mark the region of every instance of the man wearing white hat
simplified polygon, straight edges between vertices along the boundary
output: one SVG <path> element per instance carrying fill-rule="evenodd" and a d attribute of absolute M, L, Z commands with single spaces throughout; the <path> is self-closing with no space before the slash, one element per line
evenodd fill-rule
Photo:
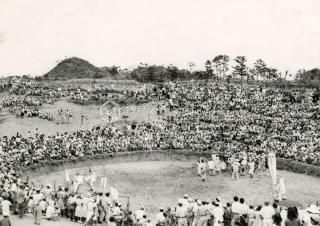
<path fill-rule="evenodd" d="M 219 226 L 223 225 L 223 222 L 224 210 L 222 206 L 219 202 L 215 202 L 215 208 L 213 209 L 211 214 L 214 216 L 214 226 Z"/>
<path fill-rule="evenodd" d="M 178 207 L 177 207 L 175 215 L 176 215 L 178 223 L 178 226 L 187 226 L 187 211 L 186 207 L 183 206 L 183 202 L 182 199 L 179 199 L 178 202 Z"/>

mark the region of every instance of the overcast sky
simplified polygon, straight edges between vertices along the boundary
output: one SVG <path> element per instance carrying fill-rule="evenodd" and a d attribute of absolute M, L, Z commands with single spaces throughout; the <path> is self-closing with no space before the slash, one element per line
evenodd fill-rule
<path fill-rule="evenodd" d="M 206 59 L 211 59 L 216 55 L 222 53 L 228 54 L 233 58 L 238 55 L 246 55 L 251 63 L 257 58 L 262 58 L 269 64 L 280 69 L 294 71 L 300 68 L 308 69 L 320 66 L 320 0 L 182 0 L 0 0 L 0 75 L 25 74 L 41 75 L 51 69 L 57 61 L 73 55 L 87 60 L 97 66 L 117 65 L 130 68 L 142 62 L 150 64 L 174 64 L 180 67 L 185 67 L 190 62 L 194 62 L 201 68 Z"/>

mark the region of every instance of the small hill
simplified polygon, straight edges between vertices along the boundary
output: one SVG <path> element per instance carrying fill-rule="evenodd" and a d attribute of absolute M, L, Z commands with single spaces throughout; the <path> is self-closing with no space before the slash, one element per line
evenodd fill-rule
<path fill-rule="evenodd" d="M 43 79 L 54 80 L 80 79 L 91 78 L 101 78 L 109 76 L 111 74 L 93 65 L 87 61 L 76 57 L 72 57 L 64 60 L 59 63 L 51 70 L 47 73 L 42 76 Z"/>

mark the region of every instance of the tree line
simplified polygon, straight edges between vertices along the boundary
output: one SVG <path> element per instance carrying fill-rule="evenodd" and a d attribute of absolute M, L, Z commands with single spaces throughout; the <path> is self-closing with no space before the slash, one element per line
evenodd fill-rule
<path fill-rule="evenodd" d="M 255 81 L 266 81 L 287 80 L 293 76 L 287 71 L 283 73 L 279 71 L 275 68 L 268 65 L 261 59 L 257 59 L 252 67 L 249 67 L 245 56 L 238 56 L 231 61 L 230 56 L 223 54 L 221 54 L 205 61 L 204 66 L 204 70 L 194 70 L 195 66 L 192 62 L 188 64 L 189 69 L 179 69 L 178 67 L 171 65 L 167 66 L 151 65 L 140 63 L 140 65 L 129 73 L 131 78 L 141 82 L 162 82 L 172 80 L 205 79 L 210 79 L 219 82 L 229 82 L 233 79 L 238 79 L 240 83 Z"/>
<path fill-rule="evenodd" d="M 219 54 L 205 61 L 203 69 L 199 70 L 193 62 L 188 63 L 188 69 L 181 69 L 176 66 L 171 64 L 167 66 L 159 65 L 149 65 L 145 63 L 141 63 L 136 67 L 132 69 L 124 69 L 118 66 L 113 66 L 98 68 L 86 61 L 75 57 L 62 60 L 52 71 L 55 79 L 57 76 L 68 79 L 68 75 L 75 78 L 79 78 L 79 72 L 84 77 L 88 77 L 96 79 L 112 77 L 114 79 L 132 79 L 141 82 L 161 82 L 181 80 L 207 80 L 209 79 L 218 82 L 225 82 L 230 83 L 231 81 L 241 83 L 264 82 L 268 84 L 272 83 L 276 85 L 282 85 L 295 78 L 294 83 L 300 86 L 320 88 L 320 76 L 319 69 L 314 69 L 310 71 L 300 70 L 294 75 L 287 71 L 281 72 L 276 68 L 269 65 L 262 59 L 257 59 L 252 65 L 248 65 L 246 56 L 238 56 L 232 59 L 226 54 Z M 40 76 L 38 80 L 45 79 L 44 76 Z"/>

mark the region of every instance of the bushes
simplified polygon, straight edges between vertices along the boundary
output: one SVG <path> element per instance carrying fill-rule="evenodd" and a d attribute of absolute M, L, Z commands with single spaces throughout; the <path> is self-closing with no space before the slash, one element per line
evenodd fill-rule
<path fill-rule="evenodd" d="M 110 153 L 106 153 L 98 154 L 90 156 L 82 157 L 74 157 L 70 159 L 50 161 L 49 162 L 45 161 L 39 162 L 40 163 L 35 163 L 30 166 L 26 167 L 22 170 L 34 172 L 38 170 L 43 167 L 50 166 L 54 167 L 63 166 L 69 163 L 74 164 L 79 162 L 100 160 L 105 159 L 111 159 L 117 157 L 123 157 L 123 159 L 131 155 L 141 154 L 145 154 L 146 158 L 150 155 L 150 156 L 154 153 L 163 153 L 171 156 L 170 159 L 179 160 L 179 155 L 183 155 L 186 159 L 191 160 L 195 158 L 203 157 L 210 158 L 212 152 L 195 152 L 191 150 L 156 150 L 152 151 L 134 151 L 128 152 Z M 305 174 L 312 176 L 320 177 L 320 166 L 312 165 L 296 161 L 289 159 L 285 159 L 277 158 L 277 170 L 284 170 L 296 173 Z M 171 157 L 176 156 L 173 158 Z"/>
<path fill-rule="evenodd" d="M 296 173 L 305 174 L 312 176 L 315 176 L 320 177 L 320 167 L 315 165 L 312 165 L 296 161 L 288 159 L 277 159 L 277 169 L 282 170 L 284 170 Z"/>

